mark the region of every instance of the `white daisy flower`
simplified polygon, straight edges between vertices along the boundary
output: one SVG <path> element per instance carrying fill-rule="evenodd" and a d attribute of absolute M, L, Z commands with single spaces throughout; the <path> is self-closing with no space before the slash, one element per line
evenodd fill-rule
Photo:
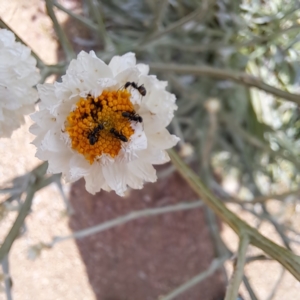
<path fill-rule="evenodd" d="M 15 41 L 15 37 L 13 33 L 5 29 L 0 29 L 0 137 L 10 137 L 13 131 L 20 127 L 20 125 L 24 123 L 24 115 L 34 112 L 34 104 L 38 97 L 38 92 L 32 87 L 38 83 L 40 76 L 37 72 L 35 59 L 31 54 L 31 50 L 27 47 L 20 43 Z"/>
<path fill-rule="evenodd" d="M 107 191 L 114 190 L 119 195 L 123 196 L 128 186 L 134 189 L 141 189 L 145 181 L 155 182 L 157 178 L 153 164 L 162 164 L 170 160 L 165 150 L 174 146 L 180 140 L 175 136 L 170 134 L 166 128 L 172 119 L 174 111 L 178 108 L 175 104 L 175 96 L 165 90 L 167 83 L 160 81 L 154 76 L 148 75 L 149 66 L 141 64 L 136 64 L 135 54 L 129 53 L 122 56 L 114 56 L 108 66 L 98 58 L 92 50 L 89 54 L 82 51 L 76 59 L 72 60 L 66 73 L 60 83 L 38 85 L 38 91 L 41 99 L 40 110 L 31 116 L 36 123 L 31 128 L 31 132 L 37 136 L 33 143 L 37 146 L 36 157 L 49 162 L 48 173 L 62 173 L 65 181 L 72 182 L 82 177 L 85 178 L 87 191 L 94 194 L 102 189 Z"/>

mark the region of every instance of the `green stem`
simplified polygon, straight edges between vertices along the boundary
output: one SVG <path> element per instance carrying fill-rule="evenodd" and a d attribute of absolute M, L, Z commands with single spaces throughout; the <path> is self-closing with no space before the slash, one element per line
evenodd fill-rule
<path fill-rule="evenodd" d="M 27 188 L 27 193 L 26 198 L 13 225 L 1 246 L 0 251 L 0 263 L 9 252 L 12 245 L 14 241 L 17 237 L 27 215 L 31 207 L 32 202 L 35 192 L 40 188 L 44 187 L 43 182 L 41 179 L 44 175 L 47 169 L 48 163 L 44 162 L 31 171 L 28 175 L 31 176 L 30 181 Z M 46 179 L 48 184 L 49 184 L 48 179 Z"/>
<path fill-rule="evenodd" d="M 46 0 L 46 6 L 47 12 L 53 23 L 54 28 L 60 43 L 66 55 L 68 61 L 75 57 L 75 53 L 65 33 L 62 29 L 57 19 L 53 9 L 53 5 L 51 1 L 52 0 Z"/>
<path fill-rule="evenodd" d="M 2 267 L 4 278 L 4 282 L 6 297 L 7 300 L 12 300 L 12 284 L 13 282 L 10 274 L 9 267 L 9 259 L 7 255 L 6 255 L 4 259 L 2 261 Z"/>
<path fill-rule="evenodd" d="M 55 5 L 56 7 L 64 12 L 75 19 L 76 20 L 80 22 L 84 25 L 88 27 L 93 30 L 98 31 L 98 29 L 97 25 L 96 25 L 88 19 L 83 17 L 84 16 L 78 15 L 67 9 L 59 3 L 57 1 L 53 0 L 51 1 L 54 7 Z"/>
<path fill-rule="evenodd" d="M 98 31 L 102 37 L 103 42 L 106 50 L 109 51 L 115 50 L 112 42 L 110 38 L 107 34 L 107 33 L 103 19 L 101 13 L 99 9 L 99 2 L 95 3 L 94 0 L 88 0 L 88 3 L 90 10 L 91 15 L 93 16 L 98 25 Z"/>
<path fill-rule="evenodd" d="M 188 183 L 193 190 L 202 198 L 203 202 L 208 206 L 227 224 L 240 236 L 243 231 L 243 234 L 248 234 L 251 244 L 259 248 L 283 265 L 296 279 L 300 280 L 300 257 L 294 254 L 290 251 L 278 245 L 265 237 L 252 227 L 242 220 L 232 212 L 223 204 L 221 200 L 214 196 L 204 185 L 200 179 L 181 159 L 174 150 L 169 150 L 169 154 L 174 165 L 182 176 Z"/>
<path fill-rule="evenodd" d="M 12 245 L 15 240 L 19 234 L 20 229 L 23 224 L 26 217 L 30 209 L 35 192 L 35 188 L 36 184 L 34 184 L 28 188 L 27 196 L 13 225 L 5 239 L 0 249 L 0 261 L 2 261 L 9 252 Z"/>
<path fill-rule="evenodd" d="M 247 277 L 244 274 L 243 278 L 243 282 L 248 292 L 249 296 L 251 299 L 252 300 L 258 300 L 258 299 L 254 291 L 253 290 L 251 285 Z"/>
<path fill-rule="evenodd" d="M 236 300 L 238 296 L 238 293 L 239 287 L 243 279 L 244 267 L 246 260 L 246 254 L 247 248 L 249 244 L 249 238 L 247 234 L 241 234 L 238 252 L 237 257 L 237 262 L 226 292 L 226 295 L 224 300 Z"/>
<path fill-rule="evenodd" d="M 182 73 L 186 73 L 195 75 L 200 76 L 208 76 L 219 79 L 226 80 L 230 80 L 249 87 L 255 87 L 259 89 L 263 90 L 276 96 L 285 99 L 289 100 L 296 103 L 300 106 L 300 95 L 287 92 L 281 90 L 275 87 L 269 85 L 264 82 L 258 78 L 241 72 L 230 70 L 222 69 L 206 66 L 181 65 L 175 64 L 155 63 L 150 64 L 150 68 L 155 71 L 171 72 Z"/>

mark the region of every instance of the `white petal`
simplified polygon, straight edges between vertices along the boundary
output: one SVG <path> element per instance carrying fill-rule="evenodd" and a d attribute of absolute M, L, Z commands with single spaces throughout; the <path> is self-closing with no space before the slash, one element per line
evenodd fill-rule
<path fill-rule="evenodd" d="M 133 173 L 135 176 L 140 178 L 144 180 L 145 181 L 151 182 L 155 182 L 157 180 L 156 171 L 152 165 L 153 164 L 142 162 L 144 161 L 139 160 L 135 160 L 128 163 L 128 168 L 129 172 Z"/>
<path fill-rule="evenodd" d="M 127 167 L 125 163 L 121 163 L 115 164 L 117 163 L 112 163 L 103 166 L 103 174 L 106 181 L 109 187 L 113 190 L 115 190 L 116 193 L 121 196 L 124 196 L 124 192 L 126 191 L 126 175 Z"/>
<path fill-rule="evenodd" d="M 130 52 L 128 53 L 127 53 L 122 56 L 114 56 L 110 62 L 109 65 L 115 77 L 118 73 L 119 73 L 131 67 L 134 67 L 136 63 L 136 61 L 135 54 Z"/>
<path fill-rule="evenodd" d="M 86 190 L 92 194 L 94 194 L 100 191 L 102 187 L 105 183 L 105 179 L 102 172 L 102 168 L 98 163 L 94 163 L 91 167 L 88 174 L 84 176 L 86 184 L 85 183 Z"/>
<path fill-rule="evenodd" d="M 147 149 L 143 150 L 139 152 L 139 157 L 143 157 L 142 158 L 144 161 L 152 164 L 155 165 L 163 164 L 171 160 L 168 154 L 165 150 L 160 149 L 150 144 L 151 145 L 148 145 Z"/>
<path fill-rule="evenodd" d="M 48 173 L 55 174 L 57 174 L 63 172 L 68 172 L 70 157 L 70 153 L 69 151 L 66 151 L 62 152 L 58 155 L 54 156 L 51 152 L 51 155 L 49 155 L 48 162 Z"/>
<path fill-rule="evenodd" d="M 34 111 L 34 104 L 38 97 L 37 91 L 33 87 L 39 81 L 40 77 L 36 68 L 36 60 L 31 55 L 31 50 L 27 47 L 20 43 L 15 41 L 15 37 L 13 33 L 5 29 L 0 29 L 0 111 L 0 137 L 10 137 L 13 131 L 19 127 L 24 123 L 24 115 Z"/>
<path fill-rule="evenodd" d="M 131 125 L 134 130 L 134 134 L 132 135 L 130 139 L 130 143 L 128 143 L 128 148 L 125 149 L 128 149 L 130 151 L 137 151 L 142 150 L 147 148 L 147 138 L 144 131 L 143 132 L 143 128 L 142 124 L 138 123 L 134 124 L 134 121 L 132 125 Z"/>
<path fill-rule="evenodd" d="M 171 148 L 176 145 L 179 140 L 180 140 L 177 136 L 173 135 L 170 134 L 167 129 L 163 129 L 162 131 L 154 133 L 155 134 L 149 135 L 147 136 L 150 144 L 160 149 L 167 149 Z"/>
<path fill-rule="evenodd" d="M 129 169 L 127 176 L 126 177 L 126 181 L 127 185 L 133 189 L 142 189 L 144 184 L 144 180 L 141 178 L 137 176 L 132 172 L 131 173 Z"/>
<path fill-rule="evenodd" d="M 43 139 L 40 146 L 42 150 L 48 150 L 54 152 L 58 152 L 62 151 L 66 148 L 62 140 L 61 141 L 58 135 L 60 134 L 56 131 L 52 130 L 48 130 Z"/>
<path fill-rule="evenodd" d="M 176 98 L 175 95 L 169 93 L 169 92 L 161 90 L 154 90 L 149 96 L 145 104 L 152 113 L 158 113 L 163 111 L 165 112 L 169 111 L 173 111 L 178 108 L 177 107 L 174 103 Z"/>
<path fill-rule="evenodd" d="M 140 72 L 142 76 L 143 75 L 148 75 L 150 67 L 149 69 L 149 65 L 143 64 L 137 64 L 136 66 Z"/>
<path fill-rule="evenodd" d="M 91 90 L 96 86 L 99 79 L 104 78 L 112 78 L 113 74 L 110 68 L 101 60 L 95 56 L 94 52 L 91 51 L 89 54 L 83 51 L 81 51 L 78 55 L 77 59 L 73 59 L 70 64 L 65 76 L 62 76 L 62 80 L 61 87 L 62 90 L 67 89 L 71 92 L 71 95 L 76 96 L 83 92 L 87 93 Z"/>
<path fill-rule="evenodd" d="M 55 94 L 55 88 L 53 84 L 46 83 L 44 84 L 39 84 L 38 83 L 37 88 L 41 102 L 40 109 L 48 108 L 51 109 L 52 107 L 53 106 L 57 104 L 58 100 Z"/>
<path fill-rule="evenodd" d="M 86 79 L 92 76 L 96 78 L 96 79 L 101 78 L 112 78 L 113 76 L 112 72 L 108 66 L 100 59 L 95 55 L 94 51 L 87 53 L 83 51 L 81 51 L 78 55 L 77 59 L 73 59 L 71 62 L 69 68 L 68 66 L 67 74 L 78 75 L 84 75 L 82 74 L 88 75 L 87 78 L 82 79 Z"/>

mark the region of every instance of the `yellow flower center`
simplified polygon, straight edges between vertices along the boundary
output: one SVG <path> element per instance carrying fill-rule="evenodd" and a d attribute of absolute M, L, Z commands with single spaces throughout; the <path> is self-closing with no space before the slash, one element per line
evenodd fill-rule
<path fill-rule="evenodd" d="M 73 149 L 80 153 L 92 164 L 96 158 L 104 154 L 110 155 L 112 158 L 118 155 L 121 148 L 121 144 L 128 142 L 134 131 L 131 126 L 130 119 L 123 116 L 122 113 L 125 112 L 134 113 L 134 109 L 130 99 L 131 94 L 125 89 L 116 91 L 103 91 L 100 96 L 96 97 L 88 95 L 87 98 L 80 98 L 76 105 L 76 109 L 69 114 L 66 123 L 66 129 L 71 139 Z"/>

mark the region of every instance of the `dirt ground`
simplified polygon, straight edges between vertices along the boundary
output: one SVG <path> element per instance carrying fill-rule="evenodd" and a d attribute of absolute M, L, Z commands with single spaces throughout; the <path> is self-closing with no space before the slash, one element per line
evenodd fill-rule
<path fill-rule="evenodd" d="M 73 300 L 81 299 L 118 300 L 137 300 L 156 299 L 207 268 L 214 255 L 209 231 L 205 223 L 202 209 L 175 213 L 137 220 L 124 225 L 78 241 L 69 240 L 59 244 L 50 250 L 43 251 L 35 261 L 27 260 L 29 246 L 42 241 L 50 241 L 53 236 L 67 235 L 74 231 L 108 220 L 134 210 L 153 207 L 158 207 L 178 202 L 196 200 L 195 196 L 176 173 L 169 178 L 147 186 L 141 191 L 133 191 L 128 198 L 119 198 L 113 194 L 101 193 L 95 196 L 86 193 L 82 180 L 71 186 L 65 186 L 65 191 L 72 203 L 75 213 L 69 218 L 65 212 L 65 207 L 57 188 L 53 186 L 48 187 L 38 193 L 34 200 L 32 212 L 26 220 L 26 233 L 14 243 L 9 259 L 12 279 L 14 300 L 52 300 L 56 299 Z M 55 63 L 60 52 L 53 30 L 51 21 L 45 14 L 44 2 L 39 0 L 12 0 L 0 2 L 0 17 L 11 26 L 14 31 L 21 36 L 44 61 L 50 64 Z M 34 137 L 27 131 L 31 122 L 28 117 L 26 124 L 13 134 L 12 139 L 0 139 L 0 184 L 31 169 L 40 162 L 34 157 L 35 147 L 29 143 Z M 281 271 L 280 266 L 274 262 L 256 262 L 246 266 L 246 273 L 259 299 L 266 299 Z M 220 272 L 176 299 L 197 300 L 222 300 L 224 286 Z M 290 300 L 299 299 L 300 285 L 287 271 L 274 299 L 279 300 Z M 223 226 L 222 235 L 230 249 L 236 250 L 237 238 L 227 226 Z M 11 213 L 1 224 L 0 238 L 4 237 L 15 217 L 15 213 Z M 272 227 L 264 223 L 261 229 L 268 237 L 280 242 Z M 252 216 L 240 213 L 237 207 L 230 206 L 251 224 L 256 221 Z M 63 1 L 64 5 L 70 9 L 75 5 L 73 1 Z M 62 13 L 58 13 L 59 20 L 66 23 L 67 17 Z M 230 275 L 232 263 L 227 262 L 226 267 Z M 243 295 L 246 300 L 250 299 L 242 286 Z M 6 299 L 5 294 L 0 292 L 0 299 Z M 255 253 L 255 249 L 251 248 L 248 253 Z M 299 255 L 299 249 L 295 249 Z"/>
<path fill-rule="evenodd" d="M 209 229 L 206 223 L 202 208 L 166 214 L 139 219 L 113 229 L 76 241 L 86 267 L 90 283 L 98 299 L 134 300 L 143 299 L 147 300 L 158 299 L 159 296 L 167 294 L 178 286 L 194 276 L 206 270 L 214 257 L 214 248 L 212 244 Z M 160 180 L 154 184 L 147 184 L 143 190 L 132 191 L 127 198 L 121 199 L 113 193 L 102 192 L 93 197 L 84 190 L 84 180 L 80 181 L 72 186 L 70 195 L 71 203 L 76 212 L 70 219 L 70 226 L 75 231 L 115 218 L 135 210 L 158 207 L 175 204 L 179 202 L 197 200 L 196 196 L 182 179 L 176 173 L 165 179 Z M 221 272 L 218 272 L 176 299 L 201 299 L 212 300 L 223 300 L 225 283 Z"/>

